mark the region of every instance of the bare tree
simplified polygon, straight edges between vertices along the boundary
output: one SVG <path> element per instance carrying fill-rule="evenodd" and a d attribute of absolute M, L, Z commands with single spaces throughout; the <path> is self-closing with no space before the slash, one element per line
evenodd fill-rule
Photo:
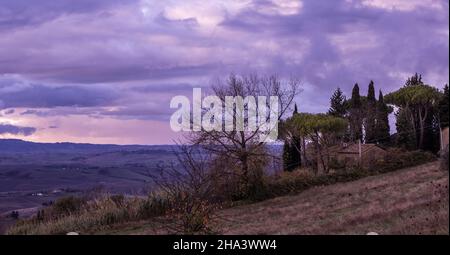
<path fill-rule="evenodd" d="M 183 145 L 179 145 L 178 150 L 174 151 L 177 160 L 168 164 L 159 166 L 157 175 L 148 173 L 157 186 L 156 188 L 166 196 L 169 202 L 171 210 L 168 215 L 171 219 L 170 223 L 166 225 L 168 229 L 176 233 L 188 234 L 206 232 L 210 231 L 208 224 L 211 220 L 214 212 L 217 207 L 214 198 L 214 180 L 217 178 L 211 170 L 211 154 L 204 151 L 199 146 Z"/>
<path fill-rule="evenodd" d="M 261 123 L 258 123 L 256 129 L 252 129 L 252 125 L 249 102 L 245 100 L 248 96 L 259 97 L 263 96 L 267 98 L 274 97 L 278 98 L 278 108 L 273 110 L 273 105 L 270 105 L 270 100 L 266 100 L 266 106 L 271 112 L 265 116 L 259 116 L 259 103 L 257 111 L 259 119 L 269 123 L 275 113 L 277 122 L 281 119 L 291 105 L 295 97 L 299 92 L 299 81 L 295 79 L 291 79 L 288 81 L 282 81 L 276 75 L 268 76 L 259 76 L 255 75 L 243 76 L 237 76 L 232 74 L 226 81 L 219 80 L 213 87 L 212 92 L 219 98 L 223 105 L 227 105 L 227 97 L 244 98 L 243 108 L 239 109 L 238 104 L 234 104 L 233 112 L 231 114 L 233 121 L 233 128 L 228 130 L 224 127 L 220 130 L 214 130 L 208 131 L 202 128 L 200 132 L 191 132 L 190 143 L 204 146 L 204 148 L 221 157 L 227 157 L 229 161 L 237 164 L 240 170 L 241 180 L 246 188 L 249 186 L 253 172 L 257 169 L 250 169 L 250 162 L 259 161 L 254 158 L 263 158 L 274 157 L 270 151 L 265 148 L 265 141 L 261 141 L 261 135 L 266 135 L 279 127 L 277 126 L 261 128 Z"/>

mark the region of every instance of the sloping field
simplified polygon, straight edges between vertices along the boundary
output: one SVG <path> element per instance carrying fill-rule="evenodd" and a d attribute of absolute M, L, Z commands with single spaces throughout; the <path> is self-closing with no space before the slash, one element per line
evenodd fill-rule
<path fill-rule="evenodd" d="M 427 164 L 387 174 L 365 178 L 357 181 L 310 189 L 296 196 L 281 197 L 256 204 L 234 208 L 224 211 L 221 216 L 226 219 L 230 219 L 219 224 L 223 233 L 230 234 L 364 234 L 372 231 L 382 234 L 448 234 L 449 216 L 448 200 L 449 196 L 448 181 L 448 172 L 440 171 L 437 162 Z"/>
<path fill-rule="evenodd" d="M 448 181 L 448 172 L 440 171 L 438 161 L 419 166 L 377 176 L 368 177 L 357 181 L 313 188 L 294 196 L 285 196 L 254 204 L 236 207 L 224 210 L 219 213 L 220 219 L 214 223 L 214 227 L 219 233 L 228 234 L 365 234 L 369 232 L 376 232 L 380 234 L 449 234 L 449 214 L 448 200 L 449 196 Z M 162 233 L 153 224 L 141 222 L 140 224 L 123 226 L 108 233 L 110 234 L 153 234 Z"/>

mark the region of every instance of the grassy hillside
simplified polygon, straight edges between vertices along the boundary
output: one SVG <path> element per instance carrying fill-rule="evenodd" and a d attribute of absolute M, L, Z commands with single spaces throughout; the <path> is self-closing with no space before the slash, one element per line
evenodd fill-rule
<path fill-rule="evenodd" d="M 221 234 L 363 234 L 373 231 L 383 234 L 448 234 L 449 217 L 448 198 L 448 172 L 440 171 L 438 162 L 430 163 L 385 174 L 369 177 L 351 182 L 313 188 L 294 196 L 285 196 L 250 205 L 240 206 L 220 211 L 218 219 L 213 224 L 216 231 Z M 107 234 L 154 234 L 165 233 L 154 221 L 123 224 L 112 229 L 96 233 Z"/>

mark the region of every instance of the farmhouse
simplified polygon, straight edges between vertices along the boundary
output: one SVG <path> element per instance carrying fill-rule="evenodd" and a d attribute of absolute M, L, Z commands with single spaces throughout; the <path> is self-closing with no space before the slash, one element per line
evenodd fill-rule
<path fill-rule="evenodd" d="M 382 159 L 387 153 L 385 149 L 376 144 L 344 144 L 330 149 L 330 160 L 334 159 L 339 162 L 348 165 L 358 165 L 364 167 L 369 167 L 371 163 L 379 159 Z"/>
<path fill-rule="evenodd" d="M 347 143 L 343 143 L 343 144 L 332 146 L 325 149 L 322 153 L 323 158 L 324 162 L 329 168 L 334 169 L 338 169 L 347 166 L 360 166 L 364 168 L 370 167 L 373 162 L 383 158 L 387 155 L 387 151 L 382 147 L 376 144 L 367 144 Z M 308 146 L 306 153 L 308 158 L 311 159 L 314 166 L 317 166 L 318 173 L 324 173 L 323 166 L 319 156 L 312 146 Z"/>

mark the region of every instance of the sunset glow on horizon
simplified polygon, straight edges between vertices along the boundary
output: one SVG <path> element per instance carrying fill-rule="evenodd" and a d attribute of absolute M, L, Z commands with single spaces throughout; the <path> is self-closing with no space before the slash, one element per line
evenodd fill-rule
<path fill-rule="evenodd" d="M 348 96 L 355 83 L 359 83 L 365 96 L 370 79 L 385 93 L 398 89 L 414 73 L 422 74 L 425 83 L 441 89 L 449 80 L 449 2 L 444 0 L 389 1 L 385 0 L 347 0 L 325 1 L 310 0 L 292 1 L 284 0 L 206 1 L 99 0 L 95 1 L 43 0 L 38 1 L 16 0 L 0 0 L 0 138 L 14 138 L 37 142 L 66 142 L 112 144 L 171 144 L 181 136 L 170 129 L 169 119 L 174 110 L 169 107 L 170 99 L 178 95 L 191 95 L 194 87 L 208 89 L 215 80 L 226 78 L 230 73 L 243 74 L 276 74 L 284 79 L 294 76 L 301 80 L 302 91 L 296 100 L 301 112 L 325 112 L 329 106 L 329 98 L 333 90 L 339 86 Z"/>

